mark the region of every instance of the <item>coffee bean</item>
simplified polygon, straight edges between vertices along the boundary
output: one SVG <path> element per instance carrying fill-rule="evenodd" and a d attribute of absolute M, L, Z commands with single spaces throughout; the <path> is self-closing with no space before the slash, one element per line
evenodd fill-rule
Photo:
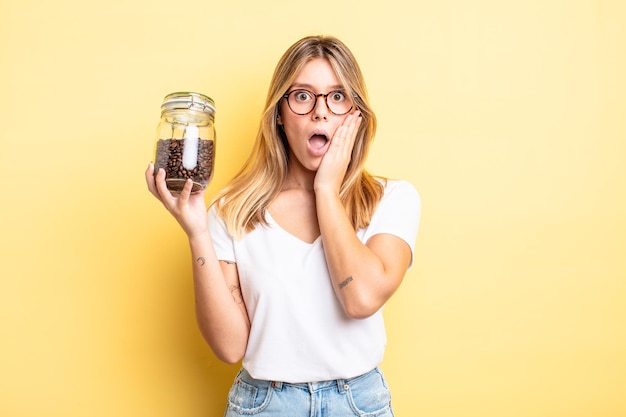
<path fill-rule="evenodd" d="M 177 192 L 181 191 L 187 179 L 192 179 L 194 183 L 192 188 L 192 192 L 198 191 L 205 188 L 212 178 L 214 164 L 215 148 L 213 140 L 209 140 L 199 139 L 198 144 L 197 165 L 192 169 L 187 169 L 182 166 L 182 158 L 185 140 L 179 139 L 158 139 L 157 144 L 155 163 L 155 176 L 158 172 L 159 168 L 163 168 L 166 173 L 166 181 L 168 188 L 172 191 Z"/>

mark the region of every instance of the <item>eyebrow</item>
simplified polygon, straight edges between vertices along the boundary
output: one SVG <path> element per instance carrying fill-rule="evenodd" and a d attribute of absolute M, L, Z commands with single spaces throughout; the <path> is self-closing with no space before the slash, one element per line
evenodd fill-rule
<path fill-rule="evenodd" d="M 312 84 L 300 83 L 295 83 L 290 86 L 289 90 L 293 90 L 295 88 L 300 88 L 304 89 L 315 90 L 315 89 Z M 343 90 L 346 88 L 342 85 L 337 84 L 329 87 L 331 88 L 327 91 Z"/>

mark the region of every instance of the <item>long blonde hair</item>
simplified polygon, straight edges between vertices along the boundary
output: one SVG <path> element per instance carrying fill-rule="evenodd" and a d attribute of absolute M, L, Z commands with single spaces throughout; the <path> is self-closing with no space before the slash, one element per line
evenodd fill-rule
<path fill-rule="evenodd" d="M 357 62 L 349 49 L 337 38 L 326 36 L 309 36 L 298 41 L 287 50 L 278 63 L 271 81 L 257 136 L 251 154 L 237 174 L 214 199 L 218 213 L 225 221 L 230 234 L 238 238 L 261 224 L 267 224 L 264 214 L 270 203 L 281 190 L 288 170 L 289 152 L 284 132 L 278 127 L 277 120 L 281 100 L 304 65 L 313 58 L 323 58 L 328 60 L 347 93 L 354 97 L 355 107 L 361 111 L 362 121 L 357 134 L 350 162 L 340 190 L 340 197 L 355 229 L 367 226 L 383 193 L 383 185 L 363 168 L 376 128 L 376 118 L 368 102 L 368 97 L 364 79 Z"/>

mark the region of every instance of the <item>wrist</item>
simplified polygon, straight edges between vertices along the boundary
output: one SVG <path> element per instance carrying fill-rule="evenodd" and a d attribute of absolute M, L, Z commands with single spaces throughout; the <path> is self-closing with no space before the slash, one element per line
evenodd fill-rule
<path fill-rule="evenodd" d="M 191 231 L 187 233 L 188 238 L 190 243 L 192 246 L 199 243 L 203 243 L 207 241 L 210 241 L 210 234 L 208 229 L 203 229 L 205 230 L 201 230 L 192 232 Z"/>
<path fill-rule="evenodd" d="M 343 203 L 338 192 L 332 189 L 323 189 L 316 192 L 315 197 L 318 216 L 323 216 L 329 213 L 332 215 L 332 213 L 336 213 L 340 210 L 345 211 Z"/>
<path fill-rule="evenodd" d="M 316 197 L 333 198 L 339 198 L 339 189 L 333 186 L 329 185 L 321 185 L 315 184 L 314 186 L 314 190 Z"/>

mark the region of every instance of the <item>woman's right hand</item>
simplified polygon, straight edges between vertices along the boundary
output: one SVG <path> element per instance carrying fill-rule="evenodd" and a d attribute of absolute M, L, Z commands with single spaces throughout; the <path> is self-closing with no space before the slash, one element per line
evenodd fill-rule
<path fill-rule="evenodd" d="M 191 194 L 193 183 L 189 178 L 180 194 L 172 194 L 167 188 L 165 180 L 165 171 L 161 168 L 155 177 L 154 172 L 154 164 L 150 163 L 145 173 L 147 186 L 149 190 L 165 207 L 173 216 L 181 226 L 190 239 L 208 232 L 207 211 L 207 207 L 204 198 L 204 190 Z"/>

